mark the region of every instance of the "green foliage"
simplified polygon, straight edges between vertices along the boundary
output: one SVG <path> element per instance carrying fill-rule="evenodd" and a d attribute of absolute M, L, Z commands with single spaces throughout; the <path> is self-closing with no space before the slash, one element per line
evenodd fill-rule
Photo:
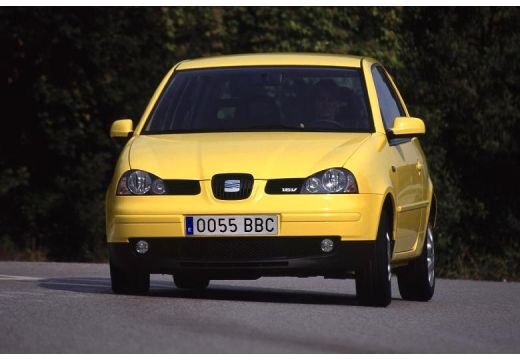
<path fill-rule="evenodd" d="M 430 10 L 407 8 L 403 15 L 403 41 L 405 50 L 401 59 L 408 65 L 402 75 L 402 85 L 413 113 L 427 120 L 428 135 L 423 139 L 440 205 L 439 242 L 441 253 L 441 268 L 446 274 L 453 275 L 466 273 L 487 278 L 519 278 L 520 272 L 517 236 L 519 232 L 520 210 L 515 188 L 520 182 L 519 142 L 520 124 L 518 110 L 520 106 L 520 46 L 520 12 L 518 8 L 455 8 Z"/>
<path fill-rule="evenodd" d="M 438 249 L 441 275 L 497 279 L 520 279 L 520 250 L 516 239 L 520 229 L 520 211 L 514 186 L 520 183 L 519 158 L 520 10 L 516 8 L 331 8 L 327 7 L 127 8 L 0 8 L 0 40 L 3 51 L 0 64 L 4 76 L 0 88 L 6 127 L 0 147 L 0 240 L 0 257 L 87 261 L 104 259 L 106 255 L 104 235 L 104 195 L 120 146 L 109 139 L 108 130 L 113 119 L 130 117 L 137 120 L 162 76 L 173 64 L 182 59 L 223 54 L 255 52 L 324 52 L 366 55 L 380 60 L 393 75 L 412 114 L 425 119 L 428 133 L 423 140 L 439 202 Z"/>

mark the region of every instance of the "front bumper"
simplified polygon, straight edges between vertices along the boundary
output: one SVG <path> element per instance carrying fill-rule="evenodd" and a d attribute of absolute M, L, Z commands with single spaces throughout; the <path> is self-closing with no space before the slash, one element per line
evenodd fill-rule
<path fill-rule="evenodd" d="M 228 215 L 275 214 L 279 216 L 279 227 L 278 236 L 315 236 L 330 235 L 339 236 L 341 240 L 350 241 L 370 240 L 376 237 L 380 213 L 384 197 L 378 194 L 339 194 L 317 195 L 268 195 L 257 189 L 260 185 L 256 184 L 250 199 L 243 200 L 225 201 L 215 199 L 208 190 L 194 196 L 122 196 L 108 195 L 107 200 L 107 242 L 128 242 L 129 238 L 146 237 L 185 237 L 185 215 L 209 215 L 213 214 Z"/>
<path fill-rule="evenodd" d="M 115 266 L 128 271 L 138 271 L 150 273 L 175 274 L 190 274 L 203 276 L 212 279 L 254 279 L 264 276 L 322 276 L 340 278 L 349 278 L 357 268 L 373 258 L 375 241 L 344 242 L 338 237 L 326 236 L 334 241 L 334 250 L 329 253 L 322 253 L 320 243 L 324 236 L 318 237 L 263 237 L 191 238 L 131 238 L 128 243 L 109 243 L 110 260 Z M 149 249 L 146 254 L 138 254 L 135 250 L 135 243 L 140 240 L 148 241 Z"/>
<path fill-rule="evenodd" d="M 345 277 L 360 265 L 372 259 L 374 246 L 384 195 L 374 194 L 283 195 L 267 195 L 263 190 L 262 180 L 257 180 L 250 198 L 243 200 L 224 201 L 213 198 L 208 183 L 202 182 L 202 193 L 194 196 L 118 196 L 107 194 L 107 238 L 109 245 L 111 260 L 116 266 L 130 270 L 134 269 L 154 273 L 202 273 L 211 278 L 235 279 L 240 278 L 257 278 L 261 276 L 316 276 Z M 229 215 L 276 214 L 279 218 L 278 235 L 273 237 L 237 237 L 229 238 L 192 236 L 187 238 L 185 231 L 185 215 L 208 215 L 213 214 Z M 322 254 L 318 243 L 325 237 L 334 239 L 336 249 L 330 254 Z M 138 255 L 134 250 L 134 245 L 140 238 L 150 242 L 150 251 L 145 255 Z M 251 253 L 237 253 L 233 251 L 220 257 L 212 255 L 228 249 L 242 249 Z M 191 246 L 191 252 L 179 251 Z"/>

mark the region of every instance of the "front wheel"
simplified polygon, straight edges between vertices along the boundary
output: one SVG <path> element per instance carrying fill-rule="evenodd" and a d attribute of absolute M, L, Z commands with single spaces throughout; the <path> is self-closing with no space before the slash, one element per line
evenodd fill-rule
<path fill-rule="evenodd" d="M 390 218 L 387 211 L 382 212 L 375 245 L 375 250 L 367 264 L 363 266 L 356 271 L 356 288 L 358 300 L 361 305 L 370 306 L 386 307 L 391 301 L 391 229 Z"/>
<path fill-rule="evenodd" d="M 425 239 L 422 251 L 420 256 L 412 261 L 404 267 L 396 269 L 397 275 L 400 294 L 404 300 L 421 301 L 428 301 L 433 297 L 435 286 L 435 259 L 434 240 L 433 227 L 430 220 L 427 229 Z"/>

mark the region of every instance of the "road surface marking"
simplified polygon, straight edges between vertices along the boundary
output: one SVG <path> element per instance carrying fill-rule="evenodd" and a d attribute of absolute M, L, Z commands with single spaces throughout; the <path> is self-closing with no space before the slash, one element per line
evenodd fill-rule
<path fill-rule="evenodd" d="M 99 285 L 89 284 L 73 283 L 61 282 L 47 281 L 43 283 L 46 285 L 65 285 L 73 287 L 77 286 L 84 287 L 92 287 L 107 288 L 110 286 L 106 285 Z"/>
<path fill-rule="evenodd" d="M 1 280 L 12 281 L 36 281 L 43 280 L 43 278 L 34 277 L 22 276 L 4 275 L 0 274 L 0 282 Z"/>
<path fill-rule="evenodd" d="M 5 295 L 21 295 L 40 296 L 44 296 L 47 295 L 41 292 L 34 292 L 16 291 L 1 291 L 0 294 Z"/>
<path fill-rule="evenodd" d="M 0 297 L 7 298 L 13 298 L 17 296 L 13 295 L 9 295 L 0 293 Z"/>
<path fill-rule="evenodd" d="M 42 284 L 49 285 L 67 285 L 72 287 L 76 286 L 87 287 L 110 288 L 110 284 L 103 285 L 91 284 L 80 283 L 64 282 L 46 281 Z M 171 286 L 167 286 L 155 284 L 151 283 L 151 288 L 158 288 L 173 289 L 173 287 Z"/>
<path fill-rule="evenodd" d="M 50 278 L 31 277 L 27 276 L 8 275 L 0 274 L 0 281 L 41 281 L 45 284 L 58 285 L 81 286 L 86 287 L 95 287 L 106 288 L 111 286 L 109 279 L 87 279 L 79 278 L 76 280 L 72 278 L 66 280 L 75 281 L 79 282 L 57 282 Z M 161 284 L 151 283 L 151 288 L 160 288 L 171 289 L 174 287 Z M 97 284 L 88 284 L 90 283 L 99 283 Z M 105 285 L 97 285 L 100 283 Z"/>

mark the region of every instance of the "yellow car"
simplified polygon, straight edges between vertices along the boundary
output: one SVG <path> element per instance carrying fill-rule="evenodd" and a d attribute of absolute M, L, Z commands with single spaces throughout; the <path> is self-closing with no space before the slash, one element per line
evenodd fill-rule
<path fill-rule="evenodd" d="M 391 273 L 396 272 L 401 295 L 404 299 L 426 301 L 432 297 L 435 285 L 433 228 L 435 220 L 435 199 L 425 157 L 417 136 L 426 133 L 423 120 L 411 117 L 392 79 L 381 65 L 371 58 L 326 54 L 259 54 L 225 56 L 182 61 L 174 66 L 163 79 L 135 128 L 129 119 L 115 121 L 111 128 L 111 137 L 128 139 L 118 161 L 106 197 L 106 220 L 112 288 L 115 293 L 143 293 L 149 290 L 150 273 L 172 274 L 177 288 L 204 289 L 212 279 L 257 279 L 263 276 L 321 276 L 340 279 L 355 278 L 359 303 L 371 306 L 387 306 L 391 300 Z"/>

